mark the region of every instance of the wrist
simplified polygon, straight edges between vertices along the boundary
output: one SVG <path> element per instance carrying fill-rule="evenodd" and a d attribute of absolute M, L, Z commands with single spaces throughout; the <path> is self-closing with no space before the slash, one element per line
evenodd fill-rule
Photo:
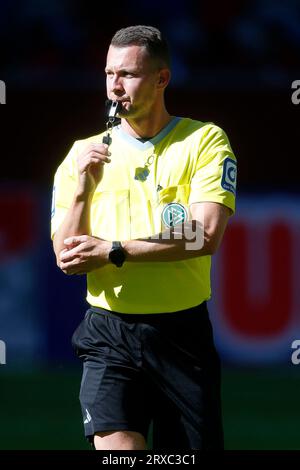
<path fill-rule="evenodd" d="M 75 193 L 74 198 L 76 202 L 91 202 L 95 191 L 96 190 L 92 190 L 88 191 L 84 189 L 79 187 L 80 188 L 77 188 Z"/>
<path fill-rule="evenodd" d="M 121 268 L 126 258 L 126 253 L 120 241 L 113 241 L 111 244 L 111 248 L 109 252 L 108 257 L 109 261 L 115 265 L 115 266 Z"/>
<path fill-rule="evenodd" d="M 129 261 L 131 257 L 130 248 L 129 250 L 129 245 L 130 241 L 122 241 L 122 247 L 125 253 L 126 259 L 126 261 Z"/>
<path fill-rule="evenodd" d="M 106 264 L 110 264 L 111 262 L 109 258 L 109 255 L 112 247 L 112 243 L 109 241 L 102 241 L 102 243 L 105 243 L 104 249 L 102 244 L 101 255 L 101 262 L 103 262 L 103 260 Z"/>

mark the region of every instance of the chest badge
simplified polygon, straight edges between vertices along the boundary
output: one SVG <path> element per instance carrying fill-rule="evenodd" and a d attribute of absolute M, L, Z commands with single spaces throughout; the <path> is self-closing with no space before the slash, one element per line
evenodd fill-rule
<path fill-rule="evenodd" d="M 188 216 L 187 210 L 186 209 L 182 204 L 176 203 L 169 203 L 163 209 L 161 217 L 164 224 L 166 226 L 169 228 L 181 223 L 183 223 L 187 220 Z"/>

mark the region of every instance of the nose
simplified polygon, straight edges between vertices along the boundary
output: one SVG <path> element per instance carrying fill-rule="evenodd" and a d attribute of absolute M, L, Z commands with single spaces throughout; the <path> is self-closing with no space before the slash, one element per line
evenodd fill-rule
<path fill-rule="evenodd" d="M 122 86 L 122 81 L 121 77 L 116 74 L 112 77 L 111 84 L 111 90 L 113 93 L 117 92 L 124 91 L 123 84 Z"/>

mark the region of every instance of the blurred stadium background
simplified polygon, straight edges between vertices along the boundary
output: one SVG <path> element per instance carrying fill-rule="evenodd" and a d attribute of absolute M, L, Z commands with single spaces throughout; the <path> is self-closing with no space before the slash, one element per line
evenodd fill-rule
<path fill-rule="evenodd" d="M 103 71 L 107 46 L 112 35 L 118 28 L 132 24 L 153 24 L 162 29 L 169 39 L 173 57 L 173 80 L 167 94 L 168 107 L 173 114 L 190 116 L 203 121 L 213 121 L 227 132 L 239 162 L 237 216 L 232 219 L 221 250 L 214 260 L 213 279 L 214 292 L 210 307 L 217 345 L 223 360 L 223 394 L 226 449 L 300 449 L 299 419 L 300 366 L 291 363 L 292 341 L 300 338 L 300 249 L 299 120 L 300 106 L 292 103 L 292 82 L 300 78 L 300 2 L 272 0 L 210 2 L 165 0 L 114 2 L 113 8 L 106 9 L 98 3 L 66 0 L 36 1 L 2 1 L 0 5 L 1 78 L 6 84 L 7 105 L 1 106 L 0 263 L 0 339 L 6 342 L 6 365 L 0 364 L 0 449 L 89 449 L 83 437 L 78 397 L 81 369 L 71 350 L 70 337 L 86 308 L 84 279 L 66 277 L 56 268 L 49 237 L 49 224 L 52 179 L 56 168 L 75 140 L 102 131 L 104 122 L 105 81 Z"/>

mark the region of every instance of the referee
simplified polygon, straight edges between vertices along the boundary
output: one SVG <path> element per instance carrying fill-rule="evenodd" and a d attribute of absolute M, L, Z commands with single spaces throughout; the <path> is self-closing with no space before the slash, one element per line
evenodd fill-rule
<path fill-rule="evenodd" d="M 220 389 L 220 362 L 215 347 L 206 302 L 211 297 L 210 276 L 211 256 L 219 247 L 227 222 L 235 207 L 236 160 L 225 132 L 214 124 L 170 115 L 165 106 L 164 94 L 171 77 L 168 47 L 159 30 L 150 26 L 131 26 L 118 31 L 111 40 L 105 69 L 108 99 L 119 102 L 121 123 L 113 128 L 109 139 L 102 143 L 105 132 L 76 142 L 57 170 L 54 180 L 51 233 L 58 266 L 66 274 L 87 274 L 87 300 L 90 306 L 73 335 L 72 342 L 78 357 L 84 362 L 80 398 L 85 434 L 97 450 L 135 450 L 148 448 L 146 442 L 150 422 L 153 421 L 153 449 L 202 449 L 219 450 L 223 448 Z"/>

